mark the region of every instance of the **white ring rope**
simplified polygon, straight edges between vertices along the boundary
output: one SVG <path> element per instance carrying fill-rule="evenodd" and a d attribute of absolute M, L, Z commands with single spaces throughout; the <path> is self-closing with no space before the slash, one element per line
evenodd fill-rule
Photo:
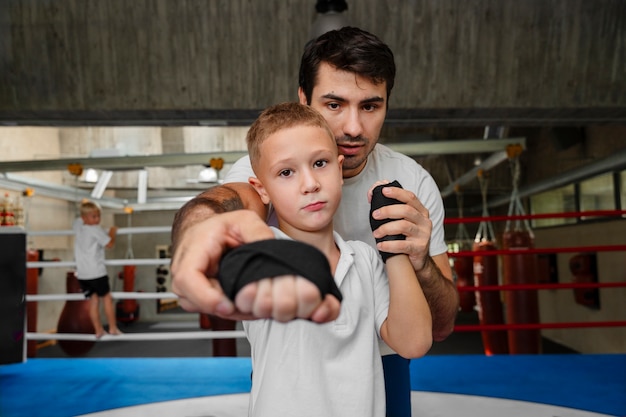
<path fill-rule="evenodd" d="M 70 333 L 47 333 L 27 332 L 26 335 L 27 340 L 44 340 L 93 341 L 147 341 L 170 340 L 214 339 L 246 338 L 244 331 L 196 331 L 194 332 L 173 332 L 122 334 L 120 335 L 107 335 L 97 338 L 92 334 Z M 156 292 L 152 293 L 140 292 L 111 292 L 114 299 L 178 299 L 177 295 L 170 292 Z M 83 293 L 72 293 L 70 294 L 30 294 L 26 295 L 26 301 L 30 302 L 66 300 L 75 301 L 87 300 Z"/>
<path fill-rule="evenodd" d="M 111 292 L 113 299 L 178 299 L 177 295 L 171 292 Z M 87 300 L 83 293 L 71 293 L 67 294 L 26 294 L 26 302 L 53 301 L 78 301 Z"/>
<path fill-rule="evenodd" d="M 105 260 L 105 264 L 109 266 L 143 265 L 165 265 L 170 263 L 170 258 L 147 258 L 145 259 L 113 259 Z M 27 268 L 63 267 L 76 267 L 76 261 L 40 261 L 38 262 L 26 262 Z"/>
<path fill-rule="evenodd" d="M 183 332 L 135 333 L 130 334 L 126 333 L 119 335 L 105 335 L 97 339 L 94 334 L 68 333 L 46 333 L 26 332 L 26 340 L 59 340 L 82 341 L 144 341 L 167 340 L 181 340 L 204 339 L 221 339 L 246 338 L 245 332 L 240 330 L 236 331 L 205 331 Z"/>
<path fill-rule="evenodd" d="M 115 234 L 122 235 L 126 234 L 143 233 L 171 233 L 171 226 L 152 226 L 150 227 L 136 227 L 118 228 Z M 74 230 L 41 230 L 39 231 L 27 231 L 28 236 L 47 236 L 70 235 L 74 235 Z"/>
<path fill-rule="evenodd" d="M 26 332 L 26 340 L 38 340 L 99 341 L 147 341 L 170 340 L 217 339 L 247 338 L 244 331 L 196 331 L 194 332 L 171 332 L 126 334 L 116 335 L 105 335 L 99 338 L 92 334 L 56 333 L 48 333 Z M 73 293 L 69 294 L 26 294 L 26 301 L 30 302 L 47 301 L 79 301 L 88 299 L 81 293 Z M 178 299 L 177 295 L 170 292 L 147 293 L 143 292 L 112 292 L 112 298 L 117 299 Z M 105 264 L 111 266 L 142 265 L 162 265 L 171 263 L 169 258 L 160 258 L 158 259 L 126 259 L 106 260 Z M 116 233 L 120 235 L 138 233 L 171 233 L 171 225 L 161 227 L 137 227 L 119 228 Z M 72 261 L 41 261 L 39 262 L 26 262 L 27 268 L 62 267 L 75 267 L 76 263 Z M 29 236 L 45 236 L 74 235 L 73 230 L 44 230 L 42 231 L 28 231 Z"/>

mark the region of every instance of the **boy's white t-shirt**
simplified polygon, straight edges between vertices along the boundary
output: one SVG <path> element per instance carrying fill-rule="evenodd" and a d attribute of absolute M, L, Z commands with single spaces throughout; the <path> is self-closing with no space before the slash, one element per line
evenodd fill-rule
<path fill-rule="evenodd" d="M 386 411 L 384 380 L 379 346 L 380 328 L 387 316 L 389 303 L 389 287 L 384 265 L 377 252 L 363 242 L 344 241 L 336 232 L 334 236 L 341 253 L 334 277 L 343 297 L 339 318 L 323 325 L 300 319 L 284 323 L 268 319 L 244 321 L 243 326 L 250 343 L 253 369 L 249 416 L 298 417 L 340 416 L 383 417 Z M 277 238 L 290 239 L 284 233 L 274 228 Z"/>
<path fill-rule="evenodd" d="M 112 238 L 98 225 L 85 225 L 83 221 L 80 217 L 73 222 L 73 230 L 75 234 L 74 251 L 74 256 L 76 264 L 76 275 L 78 279 L 93 279 L 108 275 L 105 263 L 105 248 Z"/>

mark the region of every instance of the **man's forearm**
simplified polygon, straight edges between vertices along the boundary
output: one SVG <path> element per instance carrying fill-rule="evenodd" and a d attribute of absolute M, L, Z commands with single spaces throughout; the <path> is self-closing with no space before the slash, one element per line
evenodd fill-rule
<path fill-rule="evenodd" d="M 432 314 L 433 336 L 433 341 L 442 341 L 452 333 L 459 306 L 459 298 L 457 290 L 452 280 L 446 278 L 432 258 L 428 256 L 426 264 L 422 270 L 416 272 L 418 279 L 420 283 L 425 297 L 429 305 Z"/>
<path fill-rule="evenodd" d="M 213 187 L 201 193 L 183 205 L 176 214 L 173 221 L 171 235 L 171 253 L 175 253 L 177 245 L 185 231 L 191 226 L 209 218 L 216 214 L 242 209 L 251 209 L 255 211 L 264 219 L 266 214 L 265 207 L 260 200 L 257 193 L 253 190 L 249 184 L 239 183 L 235 183 Z"/>

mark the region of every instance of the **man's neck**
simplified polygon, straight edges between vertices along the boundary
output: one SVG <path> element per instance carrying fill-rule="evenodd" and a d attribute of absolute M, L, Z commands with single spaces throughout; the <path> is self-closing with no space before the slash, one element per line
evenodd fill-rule
<path fill-rule="evenodd" d="M 346 169 L 345 166 L 342 170 L 342 177 L 345 179 L 351 178 L 356 176 L 361 172 L 362 172 L 365 167 L 367 163 L 367 159 L 363 164 L 356 168 L 350 169 Z"/>

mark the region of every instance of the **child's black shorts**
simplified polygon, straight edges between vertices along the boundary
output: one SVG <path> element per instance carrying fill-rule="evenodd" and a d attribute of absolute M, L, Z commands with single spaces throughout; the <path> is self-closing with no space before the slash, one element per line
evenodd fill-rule
<path fill-rule="evenodd" d="M 91 295 L 95 293 L 99 296 L 104 296 L 110 292 L 109 277 L 105 276 L 93 279 L 78 279 L 82 291 L 87 298 L 91 297 Z"/>

